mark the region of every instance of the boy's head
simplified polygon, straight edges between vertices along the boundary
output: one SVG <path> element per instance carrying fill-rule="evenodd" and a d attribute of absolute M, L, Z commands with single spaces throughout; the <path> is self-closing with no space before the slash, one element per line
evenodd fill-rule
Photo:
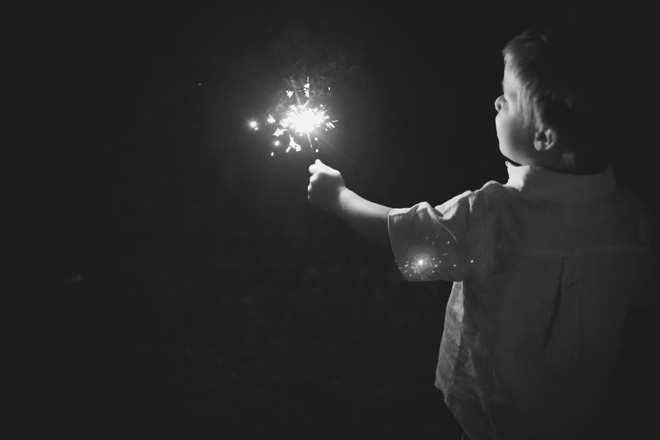
<path fill-rule="evenodd" d="M 594 59 L 588 56 L 589 51 L 584 40 L 573 32 L 550 30 L 525 32 L 511 40 L 503 50 L 505 65 L 502 95 L 494 102 L 497 110 L 496 127 L 502 153 L 511 160 L 526 165 L 536 165 L 571 173 L 584 174 L 597 172 L 606 168 L 610 161 L 607 144 L 601 136 L 604 129 L 601 125 L 604 121 L 601 113 L 604 106 L 599 102 L 603 92 L 598 90 L 598 77 L 594 75 Z"/>

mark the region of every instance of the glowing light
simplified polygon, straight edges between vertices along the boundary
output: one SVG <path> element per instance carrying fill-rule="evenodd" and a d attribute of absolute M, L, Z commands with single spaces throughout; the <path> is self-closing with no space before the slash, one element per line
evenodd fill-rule
<path fill-rule="evenodd" d="M 283 129 L 289 130 L 293 130 L 299 134 L 308 134 L 325 123 L 328 118 L 323 109 L 307 108 L 304 106 L 296 106 L 292 105 L 289 112 L 286 117 L 282 119 L 279 123 Z"/>
<path fill-rule="evenodd" d="M 436 259 L 429 252 L 423 252 L 418 254 L 413 257 L 413 264 L 410 265 L 410 270 L 414 273 L 418 275 L 423 275 L 428 273 L 428 270 L 438 266 L 435 262 Z"/>
<path fill-rule="evenodd" d="M 442 259 L 449 254 L 445 253 L 440 254 L 436 249 L 430 246 L 425 245 L 414 248 L 410 250 L 409 258 L 404 265 L 400 268 L 405 276 L 410 279 L 417 280 L 428 280 L 437 279 L 447 265 L 447 262 Z"/>
<path fill-rule="evenodd" d="M 293 149 L 300 152 L 300 146 L 291 135 L 292 132 L 299 136 L 306 135 L 310 148 L 313 150 L 310 133 L 321 127 L 325 127 L 326 130 L 334 127 L 333 121 L 329 121 L 329 118 L 323 105 L 313 108 L 311 99 L 307 99 L 304 103 L 290 104 L 287 110 L 279 121 L 272 122 L 279 126 L 272 135 L 278 137 L 286 131 L 290 133 L 290 143 L 287 151 Z M 310 86 L 308 81 L 304 86 L 304 93 L 305 97 L 310 98 Z M 287 89 L 287 97 L 293 96 L 293 92 Z M 316 142 L 319 137 L 315 137 Z"/>
<path fill-rule="evenodd" d="M 331 120 L 327 114 L 327 110 L 322 102 L 328 94 L 329 87 L 322 83 L 326 82 L 326 78 L 314 78 L 306 77 L 305 81 L 298 81 L 291 78 L 280 99 L 279 104 L 267 113 L 266 124 L 275 125 L 272 136 L 281 137 L 286 133 L 290 136 L 286 152 L 291 150 L 300 151 L 301 147 L 300 139 L 304 137 L 313 153 L 319 152 L 312 144 L 312 134 L 316 131 L 322 129 L 326 131 L 335 127 L 336 120 Z M 259 130 L 259 125 L 255 120 L 248 123 L 252 129 Z M 319 137 L 314 135 L 314 141 L 319 142 Z M 281 141 L 275 141 L 274 145 L 279 146 Z"/>

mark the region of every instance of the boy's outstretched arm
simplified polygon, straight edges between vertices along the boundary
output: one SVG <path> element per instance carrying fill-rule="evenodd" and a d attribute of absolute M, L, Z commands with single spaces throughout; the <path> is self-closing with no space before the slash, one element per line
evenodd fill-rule
<path fill-rule="evenodd" d="M 312 205 L 318 208 L 330 211 L 345 221 L 367 239 L 383 247 L 389 247 L 390 243 L 388 229 L 388 215 L 391 208 L 368 201 L 347 188 L 339 171 L 333 169 L 323 164 L 319 159 L 311 166 L 308 171 L 312 174 L 308 188 L 308 198 Z"/>

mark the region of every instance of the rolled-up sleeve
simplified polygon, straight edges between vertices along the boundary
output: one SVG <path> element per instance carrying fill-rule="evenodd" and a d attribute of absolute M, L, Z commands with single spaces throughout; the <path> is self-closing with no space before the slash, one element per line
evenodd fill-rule
<path fill-rule="evenodd" d="M 408 281 L 431 281 L 435 280 L 462 281 L 470 269 L 472 261 L 468 236 L 474 193 L 468 191 L 435 208 L 425 201 L 410 208 L 392 210 L 388 217 L 389 236 L 394 256 L 399 269 Z"/>

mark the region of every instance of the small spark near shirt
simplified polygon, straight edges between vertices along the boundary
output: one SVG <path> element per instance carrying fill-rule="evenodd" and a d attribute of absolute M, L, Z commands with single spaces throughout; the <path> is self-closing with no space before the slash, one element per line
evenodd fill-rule
<path fill-rule="evenodd" d="M 434 208 L 427 203 L 390 211 L 388 222 L 391 245 L 399 268 L 409 281 L 447 280 L 455 282 L 447 306 L 435 384 L 444 393 L 445 401 L 471 439 L 567 439 L 579 434 L 592 418 L 621 345 L 628 308 L 654 301 L 652 285 L 656 239 L 649 215 L 637 199 L 617 185 L 611 170 L 588 176 L 567 175 L 535 167 L 507 165 L 510 178 L 506 186 L 492 181 L 479 190 L 462 194 Z"/>

